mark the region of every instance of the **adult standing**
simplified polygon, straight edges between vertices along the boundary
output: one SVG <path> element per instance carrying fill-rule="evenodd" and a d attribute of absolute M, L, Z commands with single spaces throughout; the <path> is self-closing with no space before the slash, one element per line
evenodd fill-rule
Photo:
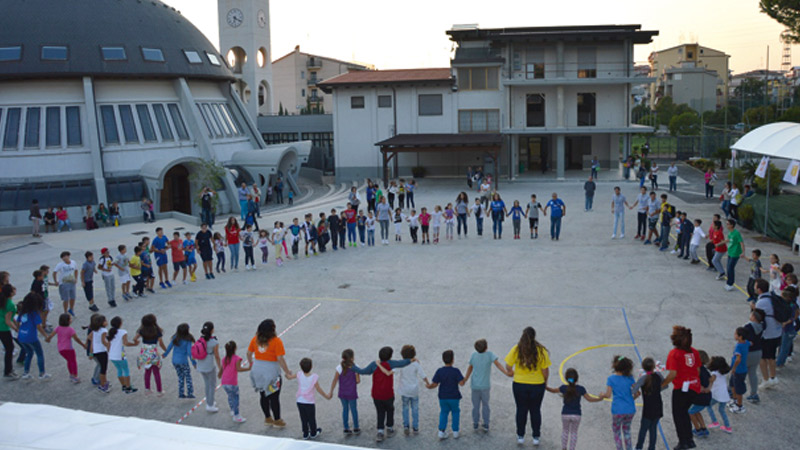
<path fill-rule="evenodd" d="M 699 376 L 701 363 L 698 351 L 692 348 L 692 333 L 690 329 L 675 325 L 673 329 L 671 339 L 673 347 L 668 356 L 666 366 L 668 373 L 662 384 L 665 388 L 671 382 L 673 386 L 672 401 L 672 414 L 679 442 L 675 450 L 683 450 L 695 447 L 692 435 L 692 427 L 689 413 L 689 409 L 702 388 Z"/>
<path fill-rule="evenodd" d="M 713 168 L 708 168 L 704 175 L 705 187 L 705 198 L 713 198 L 714 194 L 714 186 L 717 179 L 717 176 Z"/>
<path fill-rule="evenodd" d="M 416 182 L 413 178 L 407 182 L 406 187 L 406 208 L 415 208 L 415 199 L 414 195 L 416 187 Z"/>
<path fill-rule="evenodd" d="M 238 270 L 240 242 L 239 234 L 241 230 L 235 217 L 230 217 L 225 227 L 225 232 L 226 240 L 230 253 L 230 268 L 233 270 Z"/>
<path fill-rule="evenodd" d="M 678 169 L 674 161 L 667 170 L 669 182 L 669 192 L 677 191 L 677 179 Z"/>
<path fill-rule="evenodd" d="M 776 374 L 776 361 L 777 349 L 780 344 L 783 332 L 782 324 L 775 317 L 775 313 L 772 296 L 770 293 L 770 285 L 768 281 L 762 278 L 756 281 L 755 289 L 758 296 L 755 306 L 751 303 L 751 309 L 759 309 L 764 311 L 766 327 L 762 336 L 762 357 L 760 365 L 763 381 L 758 387 L 762 389 L 772 388 L 778 384 L 778 380 Z"/>
<path fill-rule="evenodd" d="M 730 192 L 730 204 L 729 209 L 731 217 L 735 220 L 738 220 L 738 212 L 739 200 L 740 192 L 736 183 L 733 183 Z"/>
<path fill-rule="evenodd" d="M 620 187 L 614 187 L 614 195 L 612 196 L 611 211 L 614 217 L 614 228 L 612 236 L 612 240 L 616 238 L 617 234 L 618 225 L 621 225 L 620 230 L 620 239 L 624 238 L 625 232 L 625 221 L 624 216 L 625 206 L 632 208 L 628 204 L 625 196 L 621 192 Z"/>
<path fill-rule="evenodd" d="M 201 226 L 201 231 L 198 232 L 195 237 L 195 242 L 201 258 L 206 279 L 214 279 L 213 268 L 213 255 L 212 234 L 209 230 L 207 224 L 203 223 Z"/>
<path fill-rule="evenodd" d="M 206 186 L 202 190 L 200 194 L 201 206 L 201 224 L 206 224 L 210 227 L 213 227 L 212 206 L 213 198 L 216 193 L 214 190 Z"/>
<path fill-rule="evenodd" d="M 513 372 L 513 382 L 512 387 L 516 408 L 516 431 L 518 444 L 523 444 L 528 416 L 530 416 L 533 440 L 534 445 L 538 445 L 541 434 L 541 407 L 549 374 L 550 361 L 547 349 L 536 340 L 536 330 L 531 327 L 526 327 L 523 332 L 518 344 L 513 347 L 505 357 L 506 369 L 509 373 Z"/>
<path fill-rule="evenodd" d="M 209 321 L 204 323 L 200 332 L 201 336 L 199 340 L 202 341 L 202 346 L 205 350 L 205 358 L 201 358 L 197 360 L 197 369 L 204 381 L 207 412 L 216 412 L 220 409 L 216 406 L 215 397 L 217 368 L 222 369 L 219 354 L 219 343 L 217 338 L 213 335 L 214 331 L 214 323 Z"/>
<path fill-rule="evenodd" d="M 358 212 L 361 201 L 360 195 L 357 189 L 354 185 L 350 190 L 348 197 L 348 202 L 357 213 Z"/>
<path fill-rule="evenodd" d="M 644 240 L 647 232 L 647 217 L 648 197 L 646 188 L 642 187 L 635 202 L 629 209 L 632 209 L 638 206 L 637 213 L 637 234 L 635 239 L 639 239 Z"/>
<path fill-rule="evenodd" d="M 750 312 L 750 319 L 748 323 L 744 325 L 745 333 L 745 338 L 750 344 L 750 346 L 746 362 L 748 373 L 748 380 L 750 388 L 750 394 L 746 399 L 754 404 L 760 401 L 758 394 L 759 385 L 758 380 L 758 372 L 762 358 L 762 337 L 765 327 L 765 315 L 763 310 L 755 309 Z"/>
<path fill-rule="evenodd" d="M 253 386 L 260 396 L 260 405 L 265 417 L 265 424 L 279 428 L 285 427 L 286 423 L 281 419 L 280 400 L 280 394 L 282 386 L 281 369 L 285 374 L 287 379 L 296 378 L 289 369 L 284 359 L 285 351 L 282 340 L 276 334 L 276 323 L 271 319 L 266 319 L 259 324 L 256 334 L 251 340 L 247 352 L 247 360 L 251 367 L 250 378 Z"/>
<path fill-rule="evenodd" d="M 727 220 L 730 216 L 730 207 L 732 186 L 731 182 L 726 182 L 725 187 L 722 192 L 721 197 L 721 208 L 723 211 Z"/>
<path fill-rule="evenodd" d="M 16 306 L 13 301 L 13 297 L 17 290 L 10 284 L 0 285 L 0 341 L 4 348 L 4 365 L 3 376 L 6 381 L 14 381 L 20 377 L 13 371 L 13 362 L 14 342 L 11 331 L 18 332 L 13 318 L 17 310 Z"/>
<path fill-rule="evenodd" d="M 367 208 L 368 212 L 374 212 L 376 205 L 376 193 L 377 191 L 375 186 L 371 181 L 367 187 L 366 192 L 366 196 L 368 205 Z"/>
<path fill-rule="evenodd" d="M 240 220 L 244 221 L 247 213 L 248 208 L 247 204 L 248 198 L 247 198 L 249 193 L 246 185 L 243 181 L 237 191 L 239 204 L 240 204 Z"/>
<path fill-rule="evenodd" d="M 590 212 L 593 208 L 593 201 L 596 189 L 596 184 L 593 177 L 591 175 L 584 185 L 585 197 L 585 212 Z"/>
<path fill-rule="evenodd" d="M 389 229 L 389 224 L 391 217 L 391 206 L 387 202 L 386 197 L 381 197 L 380 202 L 376 207 L 377 213 L 377 219 L 380 225 L 381 241 L 383 245 L 388 245 Z"/>
<path fill-rule="evenodd" d="M 284 184 L 282 178 L 279 177 L 277 180 L 274 190 L 275 190 L 276 199 L 276 203 L 279 204 L 283 204 L 283 196 Z"/>
<path fill-rule="evenodd" d="M 468 166 L 467 169 L 466 174 L 467 180 L 467 184 L 470 189 L 473 188 L 473 179 L 474 173 L 472 167 L 473 166 Z"/>
<path fill-rule="evenodd" d="M 468 238 L 467 217 L 468 219 L 470 204 L 469 206 L 468 196 L 465 192 L 461 192 L 457 197 L 455 203 L 455 211 L 457 215 L 457 228 L 458 238 L 461 239 L 461 235 L 462 225 L 463 225 L 464 234 L 464 238 Z"/>
<path fill-rule="evenodd" d="M 726 291 L 731 291 L 735 289 L 735 268 L 741 255 L 745 253 L 745 246 L 743 240 L 739 231 L 735 229 L 736 223 L 734 219 L 728 219 L 726 226 L 728 230 L 728 234 L 727 238 L 724 242 L 727 246 L 727 268 L 726 272 L 727 276 L 726 286 L 725 287 Z"/>
<path fill-rule="evenodd" d="M 487 214 L 488 216 L 490 213 L 493 223 L 493 231 L 494 239 L 502 239 L 502 223 L 507 214 L 506 207 L 499 194 L 495 193 L 488 209 Z"/>
<path fill-rule="evenodd" d="M 551 199 L 547 203 L 544 210 L 546 216 L 548 208 L 551 209 L 551 240 L 559 240 L 560 236 L 562 218 L 566 213 L 566 207 L 564 202 L 558 198 L 558 194 L 554 192 Z"/>
<path fill-rule="evenodd" d="M 650 171 L 651 189 L 653 190 L 657 190 L 658 188 L 658 176 L 659 168 L 656 162 L 654 161 L 653 160 Z"/>
<path fill-rule="evenodd" d="M 252 188 L 252 193 L 253 199 L 256 205 L 256 213 L 258 218 L 261 218 L 260 212 L 261 192 L 256 183 L 253 183 Z M 209 224 L 210 226 L 213 224 Z"/>
<path fill-rule="evenodd" d="M 39 227 L 42 217 L 39 207 L 38 199 L 33 199 L 31 205 L 29 214 L 29 218 L 32 224 L 32 237 L 40 237 L 39 231 Z"/>

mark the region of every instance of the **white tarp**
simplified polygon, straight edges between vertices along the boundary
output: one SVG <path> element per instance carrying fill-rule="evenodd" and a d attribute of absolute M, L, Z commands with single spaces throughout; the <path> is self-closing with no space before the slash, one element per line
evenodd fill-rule
<path fill-rule="evenodd" d="M 746 134 L 730 147 L 734 150 L 743 151 L 769 156 L 773 158 L 781 158 L 793 160 L 800 160 L 800 124 L 796 123 L 782 122 L 778 122 L 759 127 Z"/>
<path fill-rule="evenodd" d="M 88 450 L 140 450 L 144 448 L 177 450 L 236 449 L 305 450 L 336 450 L 355 449 L 353 447 L 310 441 L 302 441 L 188 426 L 143 419 L 113 416 L 68 409 L 47 405 L 33 404 L 5 403 L 0 406 L 0 449 L 71 450 L 75 449 Z"/>

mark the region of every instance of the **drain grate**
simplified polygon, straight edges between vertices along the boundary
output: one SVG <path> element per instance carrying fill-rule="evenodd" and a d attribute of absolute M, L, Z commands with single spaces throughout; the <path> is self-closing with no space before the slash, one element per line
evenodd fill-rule
<path fill-rule="evenodd" d="M 148 234 L 148 232 L 146 231 L 135 231 L 137 232 L 132 232 L 133 235 L 138 235 L 136 236 Z"/>

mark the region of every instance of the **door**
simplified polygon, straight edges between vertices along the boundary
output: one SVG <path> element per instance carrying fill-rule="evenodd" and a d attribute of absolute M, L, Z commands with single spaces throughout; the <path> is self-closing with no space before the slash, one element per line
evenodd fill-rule
<path fill-rule="evenodd" d="M 546 157 L 546 148 L 547 140 L 543 137 L 520 137 L 519 153 L 520 173 L 527 172 L 531 172 L 544 169 Z"/>
<path fill-rule="evenodd" d="M 189 177 L 189 171 L 184 165 L 176 165 L 165 174 L 161 196 L 160 208 L 161 212 L 176 211 L 191 215 L 192 211 Z"/>

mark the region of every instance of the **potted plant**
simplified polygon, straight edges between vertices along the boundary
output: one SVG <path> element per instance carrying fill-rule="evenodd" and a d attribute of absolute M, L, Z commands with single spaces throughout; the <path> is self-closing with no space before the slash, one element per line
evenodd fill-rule
<path fill-rule="evenodd" d="M 426 170 L 424 167 L 420 166 L 416 166 L 411 168 L 411 171 L 414 178 L 424 178 L 425 174 L 426 174 Z"/>
<path fill-rule="evenodd" d="M 752 205 L 748 204 L 744 204 L 738 208 L 738 216 L 740 221 L 744 227 L 748 229 L 752 229 L 753 225 L 754 215 L 754 209 Z"/>

